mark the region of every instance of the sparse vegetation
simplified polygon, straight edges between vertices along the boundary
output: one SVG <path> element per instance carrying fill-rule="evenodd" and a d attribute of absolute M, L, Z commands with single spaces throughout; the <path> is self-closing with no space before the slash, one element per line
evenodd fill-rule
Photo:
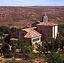
<path fill-rule="evenodd" d="M 51 39 L 51 43 L 47 43 L 49 42 L 46 40 L 42 41 L 43 45 L 42 43 L 42 46 L 38 46 L 37 51 L 38 49 L 39 53 L 33 53 L 33 49 L 32 45 L 28 44 L 24 43 L 26 42 L 20 41 L 18 40 L 17 43 L 10 43 L 13 41 L 10 41 L 11 35 L 13 33 L 21 29 L 11 28 L 11 29 L 8 27 L 4 26 L 0 26 L 0 35 L 1 39 L 0 37 L 0 42 L 3 43 L 2 52 L 4 57 L 7 58 L 12 58 L 14 55 L 14 58 L 16 54 L 17 56 L 16 51 L 17 48 L 20 49 L 20 53 L 18 53 L 18 55 L 22 55 L 23 56 L 22 59 L 28 61 L 28 60 L 30 61 L 36 58 L 41 57 L 43 59 L 44 57 L 45 61 L 45 62 L 52 63 L 64 63 L 64 25 L 61 24 L 62 25 L 59 25 L 59 36 L 55 39 Z M 13 10 L 13 6 L 12 8 L 2 8 L 2 11 L 0 8 L 0 13 L 1 11 L 5 13 L 1 14 L 0 15 L 0 20 L 1 18 L 0 22 L 2 19 L 5 23 L 5 20 L 8 22 L 10 21 L 10 23 L 7 23 L 10 27 L 10 25 L 14 25 L 14 23 L 16 23 L 15 25 L 17 25 L 17 20 L 26 20 L 28 21 L 29 19 L 30 23 L 32 23 L 34 20 L 34 22 L 33 26 L 39 22 L 36 21 L 41 21 L 42 19 L 43 14 L 44 16 L 44 12 L 47 12 L 47 16 L 48 15 L 50 19 L 49 21 L 57 22 L 58 20 L 59 24 L 61 22 L 64 23 L 63 20 L 64 20 L 63 16 L 64 18 L 63 12 L 64 14 L 64 8 L 48 8 L 43 10 L 42 8 L 38 9 L 40 8 L 35 9 L 33 8 L 29 8 L 28 9 L 26 8 L 27 9 L 23 8 L 18 7 L 20 8 L 14 8 Z M 22 63 L 22 61 L 17 61 L 14 59 L 13 59 L 9 61 L 4 62 L 7 63 Z M 21 25 L 22 28 L 26 28 L 30 26 L 26 26 L 24 25 L 28 23 L 26 23 Z M 12 49 L 10 52 L 9 48 L 9 45 L 12 45 Z M 2 35 L 4 34 L 8 34 L 6 37 Z M 29 25 L 31 26 L 33 24 Z M 3 39 L 1 38 L 4 37 Z M 19 26 L 19 23 L 18 24 Z M 19 43 L 20 42 L 20 45 Z"/>

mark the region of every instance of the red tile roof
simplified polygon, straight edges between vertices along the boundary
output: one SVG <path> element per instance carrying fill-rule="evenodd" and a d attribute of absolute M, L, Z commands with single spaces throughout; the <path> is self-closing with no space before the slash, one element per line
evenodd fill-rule
<path fill-rule="evenodd" d="M 34 31 L 34 27 L 32 28 L 30 28 L 22 29 L 27 32 L 25 36 L 23 37 L 28 38 L 29 38 L 41 36 L 41 34 L 35 30 Z"/>
<path fill-rule="evenodd" d="M 38 24 L 37 25 L 49 26 L 51 26 L 58 25 L 58 24 L 51 22 L 41 22 Z"/>

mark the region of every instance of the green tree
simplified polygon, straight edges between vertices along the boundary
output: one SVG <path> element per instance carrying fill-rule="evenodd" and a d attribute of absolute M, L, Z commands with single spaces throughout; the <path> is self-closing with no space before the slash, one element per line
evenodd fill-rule
<path fill-rule="evenodd" d="M 3 32 L 0 32 L 0 41 L 2 44 L 3 40 Z"/>
<path fill-rule="evenodd" d="M 7 33 L 7 35 L 10 31 L 10 29 L 6 26 L 0 26 L 0 31 L 4 33 L 4 34 Z"/>
<path fill-rule="evenodd" d="M 25 58 L 25 59 L 29 59 L 33 58 L 33 46 L 32 46 L 28 44 L 26 44 L 24 43 L 21 48 L 21 51 L 23 51 Z"/>
<path fill-rule="evenodd" d="M 49 57 L 46 57 L 46 59 L 47 63 L 64 63 L 64 53 L 57 52 L 59 53 L 54 52 L 50 55 L 49 53 Z"/>
<path fill-rule="evenodd" d="M 61 42 L 59 38 L 55 38 L 57 39 L 52 39 L 52 44 L 51 42 L 52 48 L 53 51 L 57 51 L 59 49 L 57 48 L 61 48 L 60 47 Z"/>

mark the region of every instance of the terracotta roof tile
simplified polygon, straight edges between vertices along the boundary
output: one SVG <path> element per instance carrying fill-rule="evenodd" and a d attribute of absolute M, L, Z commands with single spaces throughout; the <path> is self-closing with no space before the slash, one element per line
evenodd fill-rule
<path fill-rule="evenodd" d="M 39 22 L 41 23 L 37 24 L 38 25 L 50 26 L 58 25 L 58 24 L 51 22 Z"/>
<path fill-rule="evenodd" d="M 30 38 L 40 36 L 41 36 L 41 34 L 35 30 L 33 29 L 35 28 L 25 28 L 27 29 L 22 29 L 27 32 L 25 36 L 23 37 Z"/>

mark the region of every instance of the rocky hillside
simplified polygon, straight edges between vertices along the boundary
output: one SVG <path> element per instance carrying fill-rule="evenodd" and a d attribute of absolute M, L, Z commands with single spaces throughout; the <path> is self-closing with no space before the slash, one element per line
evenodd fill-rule
<path fill-rule="evenodd" d="M 42 17 L 45 13 L 46 12 L 49 18 L 49 22 L 50 21 L 58 23 L 64 23 L 64 7 L 47 7 L 43 6 L 45 7 L 39 6 L 40 7 L 35 6 L 33 7 L 0 7 L 0 24 L 6 24 L 11 23 L 15 22 L 13 23 L 18 22 L 20 21 L 18 20 L 23 20 L 20 22 L 23 23 L 21 22 L 26 20 L 27 21 L 35 22 L 38 21 L 42 21 Z"/>

